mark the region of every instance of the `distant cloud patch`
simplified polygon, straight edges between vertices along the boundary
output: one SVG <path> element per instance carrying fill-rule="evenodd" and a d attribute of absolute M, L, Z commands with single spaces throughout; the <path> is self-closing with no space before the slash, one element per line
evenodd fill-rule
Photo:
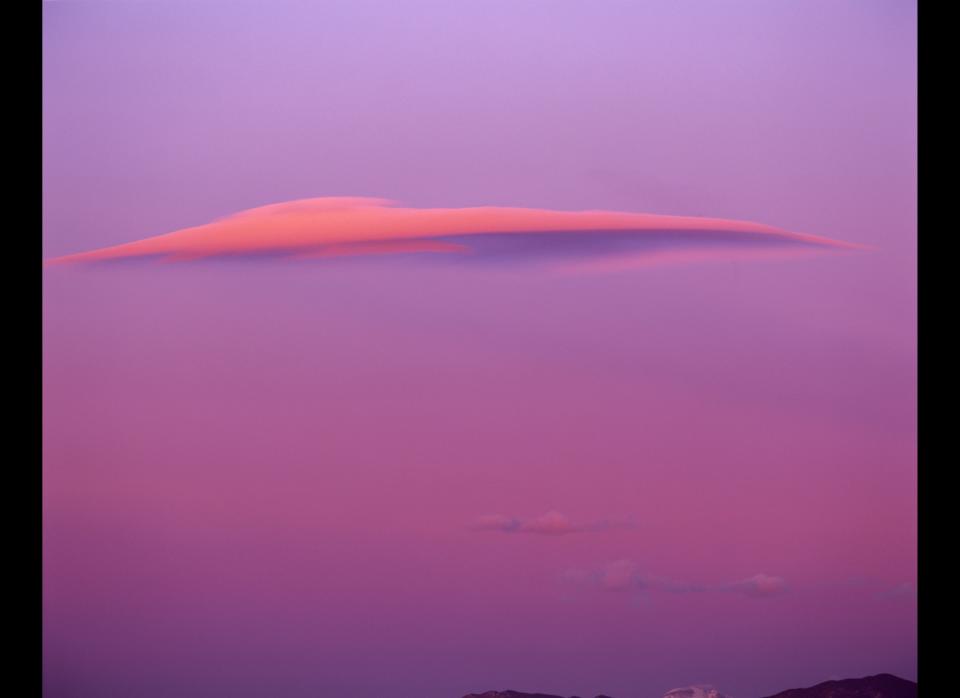
<path fill-rule="evenodd" d="M 522 522 L 518 519 L 500 515 L 494 514 L 479 517 L 472 526 L 475 530 L 488 531 L 514 532 L 520 529 Z"/>
<path fill-rule="evenodd" d="M 596 532 L 621 528 L 634 528 L 631 523 L 606 520 L 586 523 L 576 523 L 563 514 L 557 511 L 550 511 L 542 515 L 526 520 L 500 514 L 491 514 L 480 516 L 469 527 L 479 531 L 497 531 L 507 533 L 523 533 L 547 536 L 561 536 L 578 533 L 589 532 Z"/>
<path fill-rule="evenodd" d="M 621 559 L 609 563 L 598 569 L 590 570 L 572 569 L 562 572 L 559 579 L 564 585 L 585 590 L 597 590 L 621 593 L 651 591 L 675 594 L 715 592 L 733 592 L 752 598 L 770 597 L 785 591 L 786 585 L 784 578 L 759 573 L 747 579 L 718 585 L 705 585 L 682 581 L 648 573 L 635 560 Z"/>
<path fill-rule="evenodd" d="M 776 595 L 784 591 L 785 586 L 785 582 L 783 578 L 764 574 L 757 574 L 749 578 L 735 582 L 726 586 L 726 590 L 743 594 L 752 597 L 764 597 Z"/>
<path fill-rule="evenodd" d="M 893 587 L 882 590 L 876 594 L 876 598 L 880 600 L 892 600 L 897 599 L 912 600 L 916 600 L 917 596 L 917 589 L 916 584 L 909 582 L 904 582 Z"/>

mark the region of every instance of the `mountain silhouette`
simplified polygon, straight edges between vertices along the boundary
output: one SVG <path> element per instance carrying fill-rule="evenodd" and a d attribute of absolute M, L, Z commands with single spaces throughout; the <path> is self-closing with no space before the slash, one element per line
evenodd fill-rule
<path fill-rule="evenodd" d="M 879 674 L 872 676 L 855 679 L 835 680 L 824 682 L 808 688 L 792 689 L 781 692 L 766 698 L 917 698 L 917 683 L 888 674 Z"/>
<path fill-rule="evenodd" d="M 917 698 L 917 683 L 889 674 L 879 674 L 862 678 L 827 681 L 808 688 L 788 689 L 765 698 Z M 468 694 L 462 698 L 566 698 L 560 695 L 537 693 L 528 693 L 510 690 Z M 706 695 L 711 691 L 716 695 L 723 695 L 711 687 L 701 686 L 694 686 L 687 689 L 673 689 L 664 698 L 683 695 L 687 692 L 691 695 Z M 611 698 L 604 695 L 599 695 L 595 698 Z M 579 698 L 577 695 L 568 698 Z"/>

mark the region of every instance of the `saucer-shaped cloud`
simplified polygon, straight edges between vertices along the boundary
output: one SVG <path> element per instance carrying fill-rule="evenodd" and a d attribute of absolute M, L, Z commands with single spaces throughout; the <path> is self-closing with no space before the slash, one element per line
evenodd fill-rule
<path fill-rule="evenodd" d="M 573 263 L 601 260 L 604 265 L 663 260 L 739 257 L 856 247 L 848 244 L 745 221 L 607 211 L 567 211 L 497 207 L 449 208 L 404 208 L 380 199 L 356 197 L 306 199 L 250 209 L 208 223 L 133 242 L 49 260 L 49 264 L 89 262 L 143 258 L 184 261 L 213 258 L 274 257 L 320 260 L 349 256 L 415 254 L 436 256 L 452 260 L 502 262 L 533 260 Z"/>

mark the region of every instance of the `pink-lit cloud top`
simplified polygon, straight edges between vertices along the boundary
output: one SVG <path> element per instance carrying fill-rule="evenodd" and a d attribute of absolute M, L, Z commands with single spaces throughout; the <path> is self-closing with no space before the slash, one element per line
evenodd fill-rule
<path fill-rule="evenodd" d="M 362 197 L 324 197 L 286 202 L 250 209 L 204 224 L 141 240 L 52 259 L 51 264 L 106 261 L 139 258 L 159 258 L 166 261 L 184 261 L 228 257 L 275 256 L 309 259 L 364 255 L 387 255 L 409 253 L 444 253 L 478 259 L 502 261 L 536 259 L 572 261 L 585 258 L 626 259 L 688 259 L 714 255 L 725 258 L 759 252 L 792 253 L 814 249 L 851 249 L 859 246 L 811 235 L 795 233 L 748 221 L 610 211 L 564 211 L 486 206 L 465 208 L 404 208 L 382 199 Z"/>

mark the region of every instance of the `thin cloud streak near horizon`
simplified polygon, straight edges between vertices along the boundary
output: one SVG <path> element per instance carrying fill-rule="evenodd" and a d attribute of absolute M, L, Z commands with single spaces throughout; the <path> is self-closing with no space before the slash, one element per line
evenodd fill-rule
<path fill-rule="evenodd" d="M 561 581 L 575 587 L 621 593 L 625 592 L 658 591 L 676 594 L 715 592 L 726 592 L 738 594 L 750 598 L 766 598 L 779 595 L 788 589 L 784 578 L 763 573 L 758 573 L 748 578 L 721 584 L 710 585 L 687 582 L 644 572 L 639 564 L 629 559 L 620 559 L 607 564 L 601 568 L 592 570 L 572 569 L 565 571 L 560 577 Z"/>
<path fill-rule="evenodd" d="M 635 528 L 630 522 L 603 520 L 586 523 L 575 523 L 563 514 L 557 511 L 551 511 L 531 519 L 525 520 L 500 514 L 493 514 L 481 516 L 470 525 L 471 529 L 479 531 L 492 531 L 506 533 L 526 533 L 549 536 L 559 536 L 587 532 L 597 532 L 615 529 Z"/>

